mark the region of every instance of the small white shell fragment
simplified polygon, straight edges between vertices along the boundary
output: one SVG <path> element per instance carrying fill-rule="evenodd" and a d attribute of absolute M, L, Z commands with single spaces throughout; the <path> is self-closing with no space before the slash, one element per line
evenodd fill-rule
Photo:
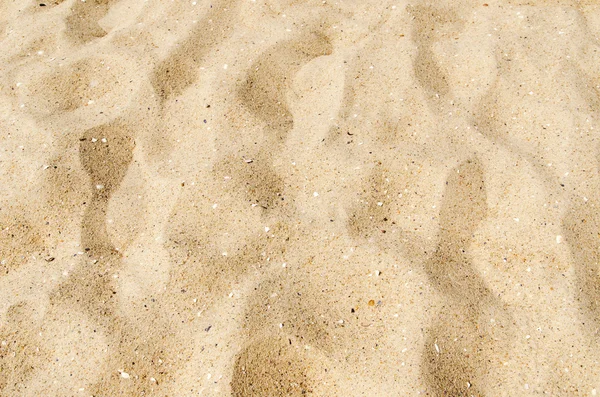
<path fill-rule="evenodd" d="M 127 373 L 123 371 L 119 371 L 122 378 L 127 379 L 131 378 L 129 377 L 131 376 Z"/>
<path fill-rule="evenodd" d="M 97 138 L 91 138 L 91 142 L 95 143 L 96 141 L 97 143 Z"/>
<path fill-rule="evenodd" d="M 268 227 L 266 227 L 264 228 L 265 232 L 269 232 L 270 228 Z"/>
<path fill-rule="evenodd" d="M 439 355 L 440 352 L 440 349 L 438 345 L 436 344 L 434 344 L 434 346 L 436 350 L 436 351 Z"/>
<path fill-rule="evenodd" d="M 313 194 L 314 197 L 318 197 L 319 195 L 319 193 L 315 191 Z"/>
<path fill-rule="evenodd" d="M 557 235 L 556 238 L 556 243 L 559 244 L 562 242 L 562 237 L 561 235 Z"/>
<path fill-rule="evenodd" d="M 104 188 L 104 185 L 100 184 L 97 184 L 96 187 L 99 191 L 100 190 Z"/>

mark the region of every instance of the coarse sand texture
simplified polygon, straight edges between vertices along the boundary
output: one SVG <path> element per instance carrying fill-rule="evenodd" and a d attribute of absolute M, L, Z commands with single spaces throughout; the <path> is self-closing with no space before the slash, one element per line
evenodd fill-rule
<path fill-rule="evenodd" d="M 373 397 L 406 396 L 458 397 L 597 396 L 600 390 L 600 8 L 599 0 L 36 0 L 0 0 L 0 397 L 286 397 Z"/>

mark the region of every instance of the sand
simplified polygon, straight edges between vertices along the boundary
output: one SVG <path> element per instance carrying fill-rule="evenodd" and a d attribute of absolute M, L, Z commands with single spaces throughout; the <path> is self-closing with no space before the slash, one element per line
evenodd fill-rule
<path fill-rule="evenodd" d="M 594 396 L 600 391 L 600 140 L 600 8 L 595 0 L 451 1 L 442 2 L 353 0 L 0 0 L 0 396 L 9 396 L 475 396 Z"/>

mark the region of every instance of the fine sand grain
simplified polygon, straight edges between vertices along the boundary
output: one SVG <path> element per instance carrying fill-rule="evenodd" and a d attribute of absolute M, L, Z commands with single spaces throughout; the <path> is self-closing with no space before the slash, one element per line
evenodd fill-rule
<path fill-rule="evenodd" d="M 600 4 L 594 0 L 418 1 L 360 0 L 0 0 L 0 396 L 214 396 L 252 397 L 303 396 L 596 396 L 600 391 Z"/>

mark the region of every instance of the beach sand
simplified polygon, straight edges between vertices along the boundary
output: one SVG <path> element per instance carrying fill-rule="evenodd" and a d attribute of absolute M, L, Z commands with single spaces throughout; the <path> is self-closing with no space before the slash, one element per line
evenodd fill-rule
<path fill-rule="evenodd" d="M 600 393 L 600 176 L 600 7 L 596 1 L 465 1 L 435 2 L 376 0 L 0 0 L 0 396 L 346 396 L 592 396 Z"/>

